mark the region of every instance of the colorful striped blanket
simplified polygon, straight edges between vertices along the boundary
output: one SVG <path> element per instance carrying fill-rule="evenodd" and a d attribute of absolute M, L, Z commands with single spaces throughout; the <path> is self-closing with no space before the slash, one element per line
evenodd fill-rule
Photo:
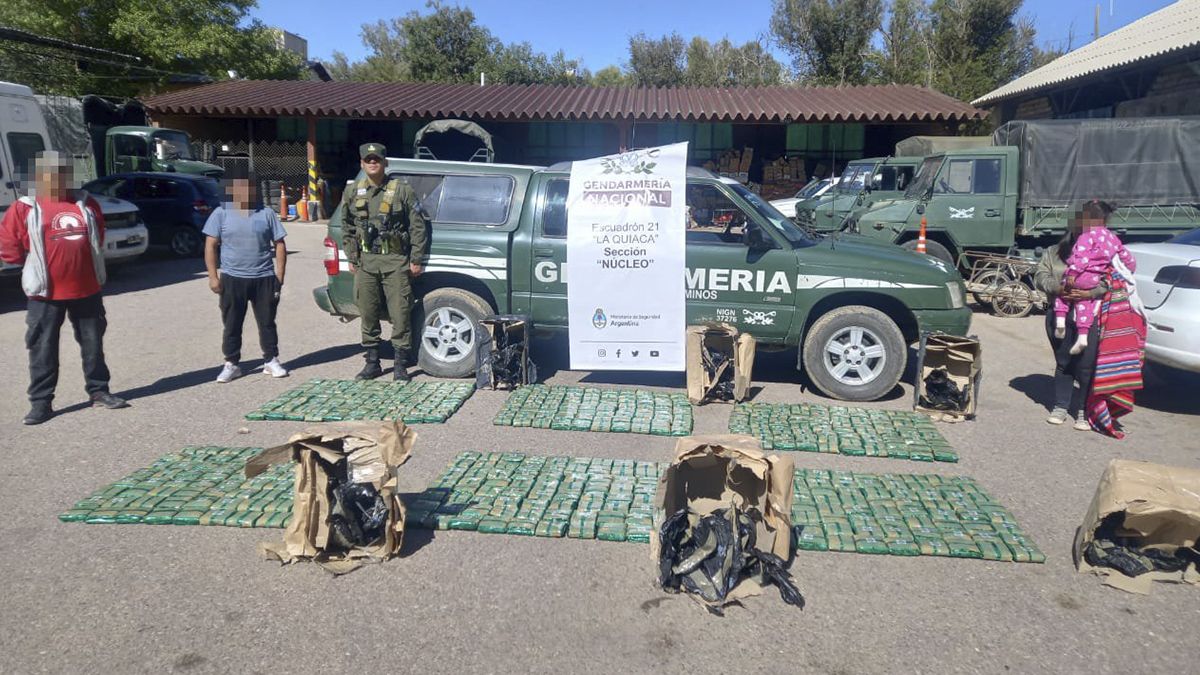
<path fill-rule="evenodd" d="M 1134 407 L 1134 392 L 1143 387 L 1142 372 L 1146 334 L 1145 319 L 1131 307 L 1127 285 L 1118 275 L 1110 279 L 1110 290 L 1104 297 L 1098 319 L 1100 332 L 1095 373 L 1086 406 L 1087 418 L 1093 429 L 1119 439 L 1125 437 L 1116 419 L 1131 412 Z"/>

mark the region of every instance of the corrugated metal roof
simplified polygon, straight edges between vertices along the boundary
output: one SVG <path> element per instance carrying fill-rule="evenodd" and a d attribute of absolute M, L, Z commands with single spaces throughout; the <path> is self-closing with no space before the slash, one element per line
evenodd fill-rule
<path fill-rule="evenodd" d="M 1032 91 L 1070 80 L 1200 45 L 1200 0 L 1181 0 L 1148 15 L 1063 56 L 973 101 L 973 105 L 991 105 L 1019 94 Z"/>
<path fill-rule="evenodd" d="M 500 121 L 555 120 L 607 120 L 611 119 L 770 122 L 882 122 L 961 121 L 983 118 L 987 113 L 929 88 L 889 85 L 850 87 L 672 88 L 578 87 L 543 85 L 455 85 L 451 84 L 231 80 L 150 97 L 143 102 L 151 113 L 222 116 L 295 116 L 410 119 L 457 117 Z"/>

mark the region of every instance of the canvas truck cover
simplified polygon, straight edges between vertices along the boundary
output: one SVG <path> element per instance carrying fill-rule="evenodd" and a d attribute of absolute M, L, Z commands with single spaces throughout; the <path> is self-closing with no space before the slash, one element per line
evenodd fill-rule
<path fill-rule="evenodd" d="M 1064 206 L 1090 199 L 1101 199 L 1118 206 L 1200 204 L 1200 117 L 1179 118 L 1145 118 L 1017 121 L 1006 123 L 993 133 L 993 144 L 997 146 L 1017 146 L 1020 150 L 1021 205 L 1028 207 Z"/>
<path fill-rule="evenodd" d="M 991 137 L 987 136 L 912 136 L 897 143 L 895 149 L 895 157 L 923 157 L 944 152 L 948 150 L 970 149 L 989 146 L 993 143 Z"/>

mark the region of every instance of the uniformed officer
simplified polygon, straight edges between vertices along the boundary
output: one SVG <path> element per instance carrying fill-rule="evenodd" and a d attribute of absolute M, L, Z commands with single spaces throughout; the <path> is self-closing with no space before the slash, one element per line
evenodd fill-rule
<path fill-rule="evenodd" d="M 428 251 L 428 226 L 417 198 L 411 187 L 399 178 L 388 179 L 386 175 L 386 147 L 379 143 L 366 143 L 359 147 L 361 166 L 365 176 L 348 186 L 343 199 L 342 222 L 342 245 L 354 276 L 355 300 L 361 316 L 362 344 L 365 348 L 365 366 L 356 379 L 373 379 L 382 375 L 378 347 L 381 338 L 380 315 L 385 303 L 392 326 L 391 340 L 395 350 L 394 380 L 408 381 L 407 362 L 412 344 L 410 320 L 413 301 L 411 278 L 422 274 Z"/>

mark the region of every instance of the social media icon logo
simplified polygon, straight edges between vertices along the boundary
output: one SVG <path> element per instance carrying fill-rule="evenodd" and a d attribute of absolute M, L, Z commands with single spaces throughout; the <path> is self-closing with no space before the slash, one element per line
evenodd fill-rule
<path fill-rule="evenodd" d="M 653 350 L 649 352 L 649 356 L 653 358 L 658 358 L 660 354 L 659 351 Z"/>
<path fill-rule="evenodd" d="M 605 349 L 601 348 L 602 349 L 598 349 L 597 354 L 598 357 L 603 358 L 607 356 L 607 353 Z"/>
<path fill-rule="evenodd" d="M 619 358 L 621 357 L 621 349 L 618 349 L 616 352 L 616 357 Z"/>
<path fill-rule="evenodd" d="M 633 357 L 637 357 L 639 355 L 639 351 L 638 350 L 634 350 L 630 353 Z"/>

